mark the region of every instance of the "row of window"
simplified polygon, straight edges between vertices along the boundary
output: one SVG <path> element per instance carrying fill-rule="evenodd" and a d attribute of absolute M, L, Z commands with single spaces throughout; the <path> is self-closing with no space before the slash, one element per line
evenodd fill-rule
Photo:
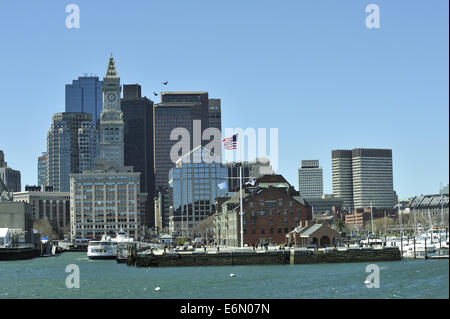
<path fill-rule="evenodd" d="M 277 232 L 278 234 L 287 233 L 289 232 L 289 229 L 286 227 L 278 227 Z M 258 234 L 265 234 L 266 232 L 266 228 L 260 228 L 260 230 Z M 257 232 L 255 228 L 252 228 L 251 230 L 251 234 L 253 235 L 257 234 Z M 275 232 L 274 228 L 269 228 L 269 234 L 274 234 Z M 248 229 L 244 228 L 244 234 L 247 234 L 247 230 Z"/>
<path fill-rule="evenodd" d="M 261 208 L 262 207 L 271 208 L 276 208 L 277 202 L 277 201 L 268 201 L 260 200 L 259 204 Z M 283 206 L 283 200 L 279 199 L 278 202 L 278 206 L 281 207 Z M 250 202 L 249 205 L 250 208 L 252 208 L 256 205 L 255 204 L 254 202 Z M 291 200 L 289 203 L 289 207 L 293 207 L 293 203 Z"/>

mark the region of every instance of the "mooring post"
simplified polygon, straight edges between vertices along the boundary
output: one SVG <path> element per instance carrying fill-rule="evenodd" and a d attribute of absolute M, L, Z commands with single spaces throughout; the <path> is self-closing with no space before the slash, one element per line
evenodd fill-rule
<path fill-rule="evenodd" d="M 427 237 L 425 237 L 425 254 L 424 259 L 427 259 Z"/>

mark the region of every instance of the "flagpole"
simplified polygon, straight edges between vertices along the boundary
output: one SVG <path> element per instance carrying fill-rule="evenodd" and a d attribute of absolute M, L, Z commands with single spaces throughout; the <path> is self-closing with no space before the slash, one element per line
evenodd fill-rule
<path fill-rule="evenodd" d="M 240 172 L 240 234 L 241 236 L 240 247 L 243 248 L 243 236 L 244 232 L 243 227 L 243 209 L 242 190 L 242 186 L 243 188 L 242 179 L 242 163 L 239 164 Z"/>

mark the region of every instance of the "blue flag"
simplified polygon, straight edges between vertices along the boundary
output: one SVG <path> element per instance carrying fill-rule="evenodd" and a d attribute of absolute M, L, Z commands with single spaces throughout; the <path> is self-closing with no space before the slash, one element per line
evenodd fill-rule
<path fill-rule="evenodd" d="M 227 184 L 225 180 L 224 182 L 223 182 L 219 184 L 218 185 L 219 189 L 223 190 L 227 188 Z"/>

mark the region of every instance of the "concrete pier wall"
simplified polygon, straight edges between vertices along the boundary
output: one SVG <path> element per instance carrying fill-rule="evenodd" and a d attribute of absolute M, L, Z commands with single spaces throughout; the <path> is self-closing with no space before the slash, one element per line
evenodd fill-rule
<path fill-rule="evenodd" d="M 153 254 L 133 253 L 129 255 L 128 265 L 135 265 L 138 267 L 167 267 L 190 266 L 221 266 L 244 265 L 270 265 L 293 264 L 331 263 L 350 262 L 368 262 L 401 260 L 400 252 L 398 248 L 386 248 L 384 249 L 351 249 L 343 251 L 326 251 L 294 250 L 281 250 L 262 252 L 245 252 L 235 251 L 207 252 L 190 252 L 168 253 L 159 255 Z"/>

